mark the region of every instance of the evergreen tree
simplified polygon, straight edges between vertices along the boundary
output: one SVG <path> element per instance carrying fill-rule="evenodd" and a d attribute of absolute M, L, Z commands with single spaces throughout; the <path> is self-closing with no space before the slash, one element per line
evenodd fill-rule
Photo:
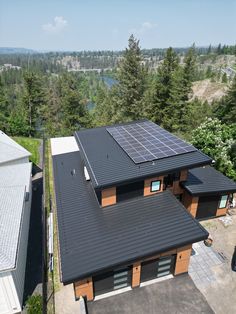
<path fill-rule="evenodd" d="M 156 78 L 155 76 L 151 85 L 150 91 L 146 93 L 146 98 L 145 113 L 147 117 L 155 122 L 164 126 L 165 128 L 170 129 L 170 125 L 168 121 L 168 116 L 171 109 L 170 103 L 171 91 L 173 87 L 173 75 L 175 71 L 179 68 L 179 60 L 174 50 L 171 47 L 167 49 L 166 54 L 162 63 L 158 69 Z"/>
<path fill-rule="evenodd" d="M 61 102 L 63 117 L 63 133 L 70 134 L 77 130 L 81 128 L 90 126 L 90 118 L 86 104 L 86 103 L 81 96 L 79 92 L 76 79 L 71 75 L 64 75 L 61 80 Z"/>
<path fill-rule="evenodd" d="M 0 130 L 4 131 L 5 132 L 7 128 L 7 118 L 9 114 L 8 111 L 8 105 L 6 93 L 5 88 L 2 81 L 1 76 L 0 79 Z"/>
<path fill-rule="evenodd" d="M 54 136 L 61 135 L 62 133 L 62 124 L 63 118 L 61 106 L 61 98 L 60 100 L 58 81 L 57 79 L 50 79 L 48 83 L 48 87 L 46 92 L 45 95 L 45 103 L 43 107 L 42 108 L 42 114 L 44 127 L 46 132 L 47 136 Z"/>
<path fill-rule="evenodd" d="M 36 123 L 39 122 L 40 118 L 39 112 L 44 102 L 44 95 L 42 86 L 42 82 L 38 75 L 32 72 L 25 72 L 23 76 L 24 80 L 24 92 L 22 100 L 23 109 L 25 110 L 29 128 L 28 127 L 29 132 L 28 136 L 31 136 L 35 134 L 36 130 Z"/>
<path fill-rule="evenodd" d="M 136 120 L 142 118 L 142 103 L 146 85 L 145 82 L 147 73 L 145 68 L 142 63 L 142 58 L 141 51 L 139 46 L 139 42 L 132 34 L 129 39 L 128 46 L 125 51 L 123 59 L 120 64 L 118 74 L 118 85 L 116 88 L 117 92 L 117 96 L 114 100 L 117 113 L 116 121 Z"/>
<path fill-rule="evenodd" d="M 210 44 L 207 51 L 207 54 L 211 54 L 212 52 L 212 48 L 211 44 Z"/>
<path fill-rule="evenodd" d="M 235 76 L 232 84 L 225 97 L 224 97 L 217 103 L 216 104 L 214 110 L 215 114 L 219 119 L 225 123 L 231 124 L 236 123 L 236 76 Z"/>

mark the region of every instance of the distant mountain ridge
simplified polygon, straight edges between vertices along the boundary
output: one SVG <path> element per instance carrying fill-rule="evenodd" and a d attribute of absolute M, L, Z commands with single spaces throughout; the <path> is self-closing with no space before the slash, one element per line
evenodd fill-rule
<path fill-rule="evenodd" d="M 0 54 L 30 54 L 39 53 L 36 50 L 24 48 L 6 47 L 0 47 Z"/>

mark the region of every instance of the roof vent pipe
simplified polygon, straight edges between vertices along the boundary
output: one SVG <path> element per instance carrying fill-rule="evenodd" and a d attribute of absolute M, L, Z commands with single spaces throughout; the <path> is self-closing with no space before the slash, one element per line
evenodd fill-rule
<path fill-rule="evenodd" d="M 90 177 L 86 167 L 84 165 L 84 173 L 86 181 L 89 181 L 90 179 Z"/>

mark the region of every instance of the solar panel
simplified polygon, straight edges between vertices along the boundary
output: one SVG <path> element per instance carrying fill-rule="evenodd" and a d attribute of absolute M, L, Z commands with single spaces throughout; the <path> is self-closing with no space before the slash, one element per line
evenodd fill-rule
<path fill-rule="evenodd" d="M 134 162 L 137 164 L 148 161 L 158 160 L 159 159 L 190 152 L 197 150 L 195 147 L 189 144 L 150 121 L 141 121 L 139 122 L 107 128 L 108 132 Z"/>

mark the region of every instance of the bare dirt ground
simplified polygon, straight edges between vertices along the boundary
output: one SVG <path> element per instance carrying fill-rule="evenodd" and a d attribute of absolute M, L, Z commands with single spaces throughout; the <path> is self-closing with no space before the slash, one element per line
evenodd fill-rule
<path fill-rule="evenodd" d="M 211 82 L 209 78 L 204 80 L 195 82 L 194 81 L 192 89 L 193 91 L 193 95 L 192 99 L 196 97 L 203 101 L 207 100 L 210 104 L 213 100 L 221 99 L 220 98 L 225 95 L 228 89 L 228 88 L 227 84 L 216 82 Z"/>

